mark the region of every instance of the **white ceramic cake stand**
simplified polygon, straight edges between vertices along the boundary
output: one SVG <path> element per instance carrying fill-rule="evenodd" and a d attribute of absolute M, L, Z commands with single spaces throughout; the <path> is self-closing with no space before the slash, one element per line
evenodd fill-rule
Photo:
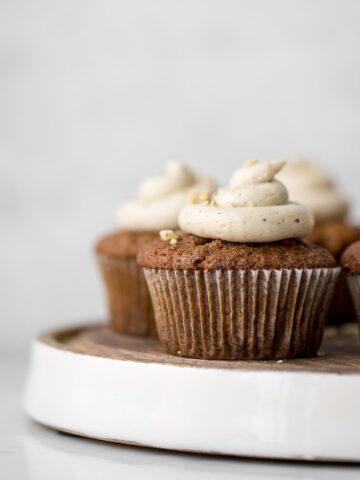
<path fill-rule="evenodd" d="M 182 359 L 166 354 L 156 340 L 116 335 L 104 326 L 96 325 L 53 332 L 42 336 L 34 342 L 26 396 L 26 410 L 31 417 L 41 423 L 58 430 L 107 441 L 184 451 L 253 457 L 306 460 L 360 461 L 360 348 L 357 335 L 334 334 L 326 339 L 322 347 L 325 353 L 317 358 L 279 362 L 234 362 Z"/>

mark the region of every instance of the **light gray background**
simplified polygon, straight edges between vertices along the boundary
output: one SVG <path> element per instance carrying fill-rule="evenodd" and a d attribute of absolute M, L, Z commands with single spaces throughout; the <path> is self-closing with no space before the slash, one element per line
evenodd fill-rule
<path fill-rule="evenodd" d="M 354 217 L 359 210 L 358 163 L 360 148 L 360 2 L 348 0 L 235 0 L 162 0 L 102 1 L 82 0 L 1 0 L 0 5 L 0 264 L 1 350 L 26 347 L 31 336 L 40 329 L 104 316 L 104 300 L 92 253 L 93 242 L 98 236 L 114 227 L 114 213 L 119 202 L 131 195 L 140 177 L 159 171 L 166 160 L 175 154 L 204 173 L 216 175 L 221 182 L 248 156 L 266 160 L 300 154 L 309 154 L 328 167 L 354 202 Z"/>

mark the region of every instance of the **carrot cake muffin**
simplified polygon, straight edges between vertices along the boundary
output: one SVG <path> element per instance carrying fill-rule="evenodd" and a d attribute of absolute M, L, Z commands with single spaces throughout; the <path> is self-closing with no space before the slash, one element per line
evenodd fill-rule
<path fill-rule="evenodd" d="M 324 170 L 309 160 L 305 159 L 295 159 L 289 161 L 282 171 L 278 174 L 278 179 L 284 183 L 289 192 L 290 199 L 304 204 L 314 213 L 315 225 L 313 231 L 306 237 L 309 241 L 327 248 L 335 257 L 338 262 L 344 250 L 352 243 L 360 239 L 360 228 L 347 220 L 350 205 L 346 198 L 340 193 L 332 179 Z M 351 301 L 350 294 L 347 284 L 345 275 L 341 272 L 329 311 L 327 323 L 337 325 L 356 320 L 355 312 Z"/>
<path fill-rule="evenodd" d="M 289 202 L 286 187 L 274 178 L 284 165 L 283 161 L 258 164 L 254 161 L 249 161 L 232 175 L 229 187 L 219 189 L 208 201 L 189 204 L 182 208 L 179 218 L 180 231 L 161 233 L 161 238 L 150 243 L 138 253 L 138 264 L 143 266 L 154 306 L 156 322 L 160 340 L 168 351 L 176 355 L 197 358 L 220 359 L 277 359 L 312 356 L 316 354 L 321 341 L 327 311 L 339 270 L 332 255 L 326 249 L 301 241 L 311 231 L 314 221 L 311 212 L 304 206 Z"/>
<path fill-rule="evenodd" d="M 113 329 L 120 333 L 139 335 L 155 335 L 156 331 L 152 306 L 142 269 L 137 266 L 136 257 L 139 249 L 157 237 L 159 229 L 176 228 L 179 211 L 184 204 L 189 193 L 193 191 L 193 197 L 206 198 L 213 185 L 211 179 L 199 179 L 194 172 L 178 161 L 173 161 L 168 163 L 163 174 L 144 180 L 140 185 L 135 198 L 121 205 L 118 210 L 117 217 L 120 229 L 100 239 L 96 246 L 96 253 L 107 295 L 110 323 Z"/>

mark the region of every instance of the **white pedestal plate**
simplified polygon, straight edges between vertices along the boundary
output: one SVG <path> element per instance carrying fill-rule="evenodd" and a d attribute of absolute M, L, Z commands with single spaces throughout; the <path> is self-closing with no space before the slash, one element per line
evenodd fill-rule
<path fill-rule="evenodd" d="M 54 429 L 107 441 L 184 451 L 253 457 L 305 460 L 360 461 L 360 346 L 357 335 L 334 334 L 326 338 L 322 347 L 325 353 L 317 358 L 276 362 L 235 362 L 196 360 L 179 358 L 166 354 L 156 340 L 116 335 L 106 327 L 96 325 L 53 332 L 37 338 L 34 344 L 26 394 L 26 410 L 33 419 Z"/>

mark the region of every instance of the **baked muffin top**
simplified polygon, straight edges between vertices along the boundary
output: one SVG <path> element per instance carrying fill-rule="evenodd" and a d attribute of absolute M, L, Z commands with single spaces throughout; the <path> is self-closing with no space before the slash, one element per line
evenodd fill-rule
<path fill-rule="evenodd" d="M 307 240 L 311 242 L 326 248 L 337 258 L 339 258 L 345 249 L 350 245 L 360 239 L 360 228 L 343 221 L 339 221 L 335 222 L 327 222 L 322 224 L 316 225 L 313 231 L 307 236 Z"/>
<path fill-rule="evenodd" d="M 344 252 L 341 258 L 341 264 L 343 268 L 351 274 L 360 274 L 360 241 L 357 241 L 348 247 Z"/>
<path fill-rule="evenodd" d="M 266 243 L 239 243 L 229 242 L 217 239 L 207 239 L 190 234 L 176 232 L 176 242 L 171 242 L 158 238 L 141 249 L 137 257 L 138 264 L 142 267 L 160 269 L 204 269 L 208 270 L 225 269 L 280 269 L 303 268 L 318 268 L 333 267 L 337 264 L 330 252 L 319 246 L 313 245 L 301 240 L 292 239 Z"/>
<path fill-rule="evenodd" d="M 137 254 L 142 247 L 158 237 L 158 234 L 154 232 L 137 232 L 122 230 L 107 235 L 98 241 L 95 247 L 96 253 L 99 255 L 103 255 L 122 258 L 135 258 Z"/>

